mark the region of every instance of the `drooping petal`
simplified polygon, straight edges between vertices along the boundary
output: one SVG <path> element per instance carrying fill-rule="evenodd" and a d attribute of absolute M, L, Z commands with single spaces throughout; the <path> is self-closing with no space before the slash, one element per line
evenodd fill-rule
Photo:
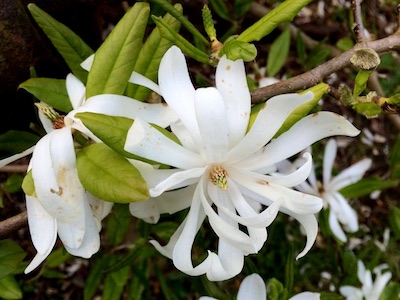
<path fill-rule="evenodd" d="M 303 95 L 297 94 L 291 94 L 275 96 L 266 103 L 264 108 L 259 112 L 254 123 L 246 135 L 234 148 L 229 151 L 229 155 L 228 157 L 229 161 L 234 162 L 240 161 L 256 152 L 268 143 L 273 137 L 291 113 L 299 106 L 309 101 L 313 98 L 313 93 L 307 93 Z"/>
<path fill-rule="evenodd" d="M 109 94 L 103 94 L 91 97 L 85 102 L 83 106 L 78 109 L 75 113 L 84 112 L 88 112 L 104 114 L 111 116 L 115 116 L 124 117 L 132 119 L 139 117 L 147 122 L 156 124 L 164 128 L 177 120 L 177 116 L 175 112 L 170 109 L 166 104 L 160 103 L 151 104 L 134 100 L 131 98 L 125 96 Z"/>
<path fill-rule="evenodd" d="M 129 210 L 131 214 L 135 217 L 143 220 L 148 223 L 153 224 L 157 223 L 159 221 L 160 215 L 160 214 L 155 198 L 150 198 L 150 199 L 143 201 L 130 203 L 129 206 Z"/>
<path fill-rule="evenodd" d="M 37 253 L 30 263 L 26 268 L 24 271 L 25 274 L 27 274 L 31 272 L 37 268 L 49 255 L 51 252 L 53 247 L 50 247 L 46 253 L 42 254 Z"/>
<path fill-rule="evenodd" d="M 204 165 L 199 155 L 181 146 L 164 135 L 159 131 L 149 124 L 143 121 L 139 118 L 137 118 L 128 132 L 124 149 L 129 152 L 147 159 L 155 161 L 179 168 L 186 169 L 199 167 Z"/>
<path fill-rule="evenodd" d="M 212 87 L 207 88 L 200 88 L 195 91 L 195 112 L 202 140 L 202 144 L 198 146 L 199 150 L 204 150 L 205 157 L 203 159 L 209 164 L 220 162 L 226 160 L 228 149 L 228 135 L 229 135 L 227 123 L 226 111 L 222 97 L 218 90 Z M 199 152 L 202 154 L 203 151 Z"/>
<path fill-rule="evenodd" d="M 237 300 L 266 300 L 267 298 L 267 293 L 264 281 L 263 280 L 260 275 L 259 275 L 255 273 L 244 278 L 240 286 L 237 297 Z"/>
<path fill-rule="evenodd" d="M 32 153 L 33 153 L 35 146 L 33 146 L 29 148 L 20 153 L 13 155 L 4 159 L 0 160 L 0 168 L 19 159 L 28 155 Z"/>
<path fill-rule="evenodd" d="M 222 96 L 226 110 L 228 131 L 229 133 L 229 149 L 235 145 L 242 139 L 246 132 L 250 115 L 250 108 L 251 106 L 249 89 L 247 83 L 245 70 L 243 60 L 230 61 L 224 55 L 219 62 L 216 71 L 216 87 Z"/>
<path fill-rule="evenodd" d="M 323 164 L 323 185 L 325 190 L 327 189 L 328 185 L 331 180 L 333 166 L 337 151 L 337 144 L 335 140 L 334 139 L 330 139 L 326 145 L 325 148 Z"/>
<path fill-rule="evenodd" d="M 159 83 L 161 94 L 170 107 L 174 110 L 185 125 L 195 141 L 200 145 L 200 135 L 198 126 L 196 120 L 194 108 L 194 98 L 195 90 L 190 79 L 185 58 L 181 50 L 177 46 L 172 46 L 165 54 L 160 62 L 159 73 Z"/>
<path fill-rule="evenodd" d="M 319 293 L 307 292 L 302 292 L 290 298 L 289 300 L 320 300 L 320 295 Z"/>
<path fill-rule="evenodd" d="M 28 221 L 29 229 L 32 241 L 35 248 L 40 255 L 43 255 L 50 252 L 54 246 L 57 236 L 57 226 L 56 219 L 49 215 L 36 198 L 28 195 L 26 195 L 26 205 L 28 216 Z"/>
<path fill-rule="evenodd" d="M 133 71 L 129 80 L 129 82 L 146 87 L 150 89 L 160 95 L 161 94 L 160 87 L 155 83 L 151 80 L 144 76 L 134 71 Z"/>
<path fill-rule="evenodd" d="M 241 167 L 251 170 L 260 168 L 263 166 L 269 166 L 288 158 L 298 153 L 315 142 L 329 136 L 339 135 L 356 136 L 360 131 L 354 127 L 351 123 L 341 116 L 330 112 L 319 112 L 305 117 L 299 121 L 288 130 L 276 139 L 271 141 L 264 149 L 263 152 L 248 159 L 246 159 L 240 162 L 240 167 Z"/>
<path fill-rule="evenodd" d="M 67 75 L 66 80 L 66 86 L 68 95 L 73 108 L 74 109 L 76 109 L 81 106 L 83 102 L 85 97 L 85 93 L 86 89 L 83 83 L 76 77 L 71 73 Z"/>
<path fill-rule="evenodd" d="M 338 175 L 332 179 L 330 183 L 327 185 L 327 189 L 333 191 L 338 191 L 343 188 L 358 181 L 362 178 L 364 174 L 370 167 L 372 163 L 371 159 L 366 158 L 349 167 L 344 170 Z"/>

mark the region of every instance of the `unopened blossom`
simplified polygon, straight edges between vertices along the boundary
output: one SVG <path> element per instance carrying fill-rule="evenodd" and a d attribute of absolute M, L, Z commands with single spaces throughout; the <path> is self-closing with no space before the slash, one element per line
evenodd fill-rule
<path fill-rule="evenodd" d="M 359 280 L 362 285 L 361 288 L 350 286 L 342 286 L 339 290 L 342 295 L 348 300 L 379 300 L 380 297 L 385 287 L 391 279 L 392 275 L 391 271 L 383 272 L 382 274 L 382 270 L 389 268 L 387 264 L 383 264 L 378 266 L 373 269 L 375 276 L 374 281 L 372 277 L 371 271 L 366 269 L 364 264 L 360 259 L 358 262 L 358 270 L 357 275 Z"/>
<path fill-rule="evenodd" d="M 325 150 L 323 164 L 323 177 L 322 184 L 317 181 L 314 168 L 313 168 L 307 181 L 296 187 L 300 191 L 322 197 L 324 204 L 324 208 L 329 208 L 329 225 L 334 235 L 342 242 L 346 242 L 347 238 L 344 230 L 348 232 L 354 232 L 358 231 L 358 218 L 357 213 L 339 191 L 343 188 L 360 180 L 371 165 L 371 159 L 365 158 L 345 169 L 337 175 L 332 178 L 332 170 L 336 156 L 337 150 L 337 144 L 334 139 L 330 139 L 326 145 Z"/>
<path fill-rule="evenodd" d="M 305 154 L 305 163 L 292 173 L 287 175 L 277 174 L 275 164 L 299 152 L 316 141 L 327 136 L 341 134 L 353 136 L 360 132 L 342 117 L 329 112 L 323 112 L 305 117 L 277 138 L 273 137 L 294 109 L 314 98 L 312 93 L 280 95 L 270 99 L 259 113 L 253 125 L 248 129 L 251 105 L 243 60 L 231 61 L 223 56 L 216 69 L 216 87 L 201 88 L 195 89 L 190 79 L 184 56 L 178 47 L 172 46 L 161 60 L 159 72 L 159 90 L 167 103 L 176 113 L 181 121 L 171 124 L 171 131 L 180 142 L 172 140 L 144 120 L 137 118 L 127 135 L 125 150 L 141 157 L 174 167 L 170 169 L 158 169 L 147 165 L 137 166 L 148 183 L 152 199 L 138 203 L 130 203 L 131 214 L 151 222 L 157 222 L 161 213 L 173 213 L 189 207 L 189 212 L 166 246 L 162 246 L 156 241 L 151 241 L 158 251 L 170 258 L 179 270 L 193 276 L 204 274 L 211 280 L 224 280 L 234 277 L 242 270 L 245 256 L 259 251 L 268 237 L 266 228 L 272 223 L 279 211 L 291 216 L 300 222 L 307 234 L 307 245 L 297 258 L 304 256 L 312 246 L 315 240 L 318 226 L 314 215 L 322 208 L 322 202 L 320 198 L 293 190 L 292 187 L 298 185 L 308 177 L 312 163 L 311 154 Z M 192 262 L 191 253 L 196 234 L 206 217 L 212 228 L 219 238 L 217 254 L 209 249 L 207 258 L 195 267 Z M 246 231 L 241 230 L 240 226 L 246 227 Z"/>
<path fill-rule="evenodd" d="M 96 198 L 84 189 L 79 180 L 76 165 L 75 147 L 72 133 L 77 130 L 96 141 L 99 139 L 87 129 L 74 115 L 78 112 L 106 113 L 113 116 L 121 116 L 133 119 L 139 114 L 148 121 L 165 127 L 176 120 L 176 116 L 169 108 L 162 104 L 147 104 L 121 95 L 98 95 L 85 100 L 85 87 L 74 75 L 69 74 L 66 79 L 66 85 L 68 94 L 73 110 L 65 117 L 43 103 L 38 103 L 39 111 L 39 117 L 47 134 L 33 147 L 19 154 L 15 155 L 0 162 L 6 164 L 33 152 L 29 167 L 34 182 L 35 194 L 26 196 L 29 227 L 33 243 L 38 253 L 25 270 L 26 274 L 33 270 L 49 255 L 55 244 L 58 235 L 66 250 L 73 255 L 88 258 L 98 251 L 100 244 L 99 232 L 101 228 L 101 221 L 110 211 L 112 204 Z"/>
<path fill-rule="evenodd" d="M 268 300 L 266 287 L 264 282 L 260 275 L 254 273 L 245 277 L 240 285 L 236 300 Z M 302 292 L 290 298 L 289 300 L 320 300 L 320 294 L 318 293 L 306 292 Z M 205 296 L 203 296 L 198 299 L 201 300 L 216 300 L 216 298 Z"/>

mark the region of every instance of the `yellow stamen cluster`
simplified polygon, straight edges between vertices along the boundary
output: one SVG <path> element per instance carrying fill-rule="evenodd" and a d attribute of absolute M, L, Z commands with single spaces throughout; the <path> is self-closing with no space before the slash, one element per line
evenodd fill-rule
<path fill-rule="evenodd" d="M 60 129 L 64 127 L 65 127 L 64 120 L 64 116 L 55 111 L 53 108 L 42 103 L 35 103 L 35 107 L 36 105 L 40 111 L 51 121 L 54 129 Z"/>
<path fill-rule="evenodd" d="M 212 183 L 220 188 L 225 191 L 227 190 L 228 186 L 227 177 L 228 179 L 228 174 L 226 170 L 223 167 L 219 166 L 214 166 L 210 172 L 210 179 Z"/>

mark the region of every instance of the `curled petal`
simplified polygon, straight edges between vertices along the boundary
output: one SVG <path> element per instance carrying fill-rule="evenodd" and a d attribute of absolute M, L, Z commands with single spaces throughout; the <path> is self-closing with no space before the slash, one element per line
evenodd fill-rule
<path fill-rule="evenodd" d="M 151 80 L 144 76 L 134 71 L 133 71 L 131 76 L 129 80 L 129 82 L 146 87 L 150 89 L 160 95 L 161 93 L 159 86 Z"/>
<path fill-rule="evenodd" d="M 358 181 L 362 178 L 364 174 L 370 167 L 372 163 L 371 159 L 366 158 L 349 167 L 344 170 L 338 175 L 332 179 L 332 181 L 327 185 L 327 189 L 333 191 L 338 191 L 343 188 Z"/>

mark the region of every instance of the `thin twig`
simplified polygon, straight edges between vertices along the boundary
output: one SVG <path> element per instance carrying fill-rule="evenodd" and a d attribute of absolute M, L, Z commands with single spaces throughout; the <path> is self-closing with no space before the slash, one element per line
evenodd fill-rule
<path fill-rule="evenodd" d="M 20 173 L 26 173 L 28 168 L 28 165 L 17 165 L 13 164 L 15 165 L 7 165 L 0 168 L 0 172 Z"/>
<path fill-rule="evenodd" d="M 353 29 L 355 34 L 357 43 L 363 43 L 365 40 L 365 32 L 363 23 L 362 18 L 360 2 L 359 0 L 353 0 L 352 3 L 353 12 L 354 20 L 354 25 L 355 25 Z"/>
<path fill-rule="evenodd" d="M 20 229 L 27 226 L 27 222 L 28 216 L 26 211 L 23 212 L 15 216 L 9 218 L 0 222 L 0 238 L 3 238 Z"/>

